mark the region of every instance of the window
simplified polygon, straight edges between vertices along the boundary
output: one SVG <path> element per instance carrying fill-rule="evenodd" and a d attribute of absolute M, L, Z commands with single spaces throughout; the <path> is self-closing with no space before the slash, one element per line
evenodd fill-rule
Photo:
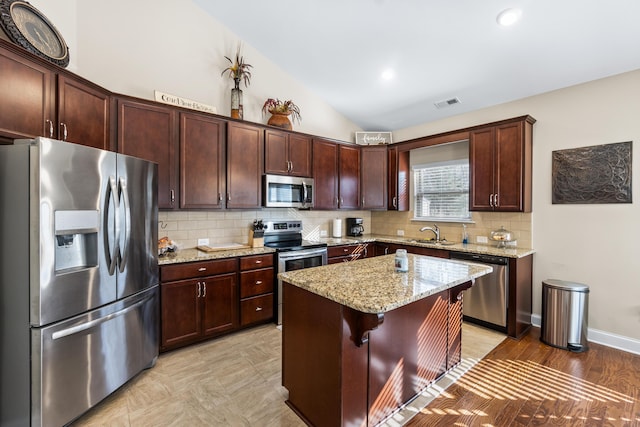
<path fill-rule="evenodd" d="M 427 220 L 469 221 L 471 217 L 469 210 L 469 163 L 467 159 L 461 159 L 413 166 L 414 182 L 414 219 Z"/>

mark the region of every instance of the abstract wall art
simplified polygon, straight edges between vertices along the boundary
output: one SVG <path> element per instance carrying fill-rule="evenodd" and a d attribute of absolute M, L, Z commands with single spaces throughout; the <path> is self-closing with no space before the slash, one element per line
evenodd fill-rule
<path fill-rule="evenodd" d="M 587 204 L 610 203 L 632 203 L 632 193 L 631 189 L 632 177 L 632 141 L 607 144 L 554 151 L 552 153 L 552 204 Z"/>

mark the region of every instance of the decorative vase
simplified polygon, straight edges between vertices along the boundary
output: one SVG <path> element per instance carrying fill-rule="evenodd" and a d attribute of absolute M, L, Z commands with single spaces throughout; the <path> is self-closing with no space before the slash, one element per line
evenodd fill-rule
<path fill-rule="evenodd" d="M 243 95 L 242 91 L 239 87 L 240 79 L 236 78 L 234 81 L 235 87 L 231 89 L 231 111 L 230 118 L 243 119 Z"/>
<path fill-rule="evenodd" d="M 273 126 L 289 130 L 292 130 L 292 123 L 289 118 L 290 112 L 284 113 L 273 112 L 269 111 L 272 115 L 266 124 Z"/>

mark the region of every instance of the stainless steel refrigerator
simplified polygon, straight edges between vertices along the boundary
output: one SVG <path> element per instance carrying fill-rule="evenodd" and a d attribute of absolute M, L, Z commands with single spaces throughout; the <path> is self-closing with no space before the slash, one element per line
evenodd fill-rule
<path fill-rule="evenodd" d="M 0 147 L 0 426 L 62 426 L 75 419 L 144 369 L 153 366 L 157 358 L 159 332 L 158 317 L 157 210 L 157 165 L 132 157 L 69 143 L 36 137 Z"/>

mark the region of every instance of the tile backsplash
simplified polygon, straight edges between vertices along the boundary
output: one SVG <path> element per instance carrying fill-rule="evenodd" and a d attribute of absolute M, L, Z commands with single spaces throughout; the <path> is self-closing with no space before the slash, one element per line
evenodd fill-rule
<path fill-rule="evenodd" d="M 434 223 L 412 221 L 412 212 L 379 211 L 309 211 L 279 208 L 247 211 L 159 211 L 159 237 L 167 236 L 181 248 L 195 247 L 199 238 L 208 238 L 211 244 L 236 243 L 248 244 L 251 225 L 255 219 L 299 219 L 303 221 L 303 236 L 308 239 L 319 238 L 324 231 L 327 237 L 332 237 L 332 223 L 335 218 L 343 219 L 342 236 L 345 236 L 346 225 L 343 220 L 348 217 L 363 217 L 365 234 L 373 233 L 383 235 L 397 236 L 397 230 L 404 230 L 404 238 L 430 238 L 434 235 L 430 232 L 419 232 L 420 228 L 426 225 L 430 226 Z M 517 213 L 472 212 L 473 223 L 467 224 L 470 243 L 476 243 L 476 236 L 489 236 L 491 231 L 503 226 L 517 237 L 517 247 L 531 248 L 531 213 Z M 462 226 L 460 223 L 438 223 L 442 236 L 448 240 L 461 241 Z"/>
<path fill-rule="evenodd" d="M 160 211 L 158 216 L 159 222 L 159 237 L 167 236 L 177 244 L 179 248 L 188 248 L 195 247 L 199 238 L 208 238 L 211 244 L 234 243 L 249 243 L 249 232 L 255 219 L 271 220 L 276 219 L 299 219 L 303 221 L 303 236 L 308 239 L 319 238 L 325 231 L 327 237 L 331 237 L 333 219 L 338 218 L 343 219 L 342 230 L 342 236 L 345 236 L 346 225 L 343 220 L 348 217 L 363 217 L 365 233 L 371 233 L 371 211 L 307 211 L 295 209 L 278 208 L 247 211 Z"/>

